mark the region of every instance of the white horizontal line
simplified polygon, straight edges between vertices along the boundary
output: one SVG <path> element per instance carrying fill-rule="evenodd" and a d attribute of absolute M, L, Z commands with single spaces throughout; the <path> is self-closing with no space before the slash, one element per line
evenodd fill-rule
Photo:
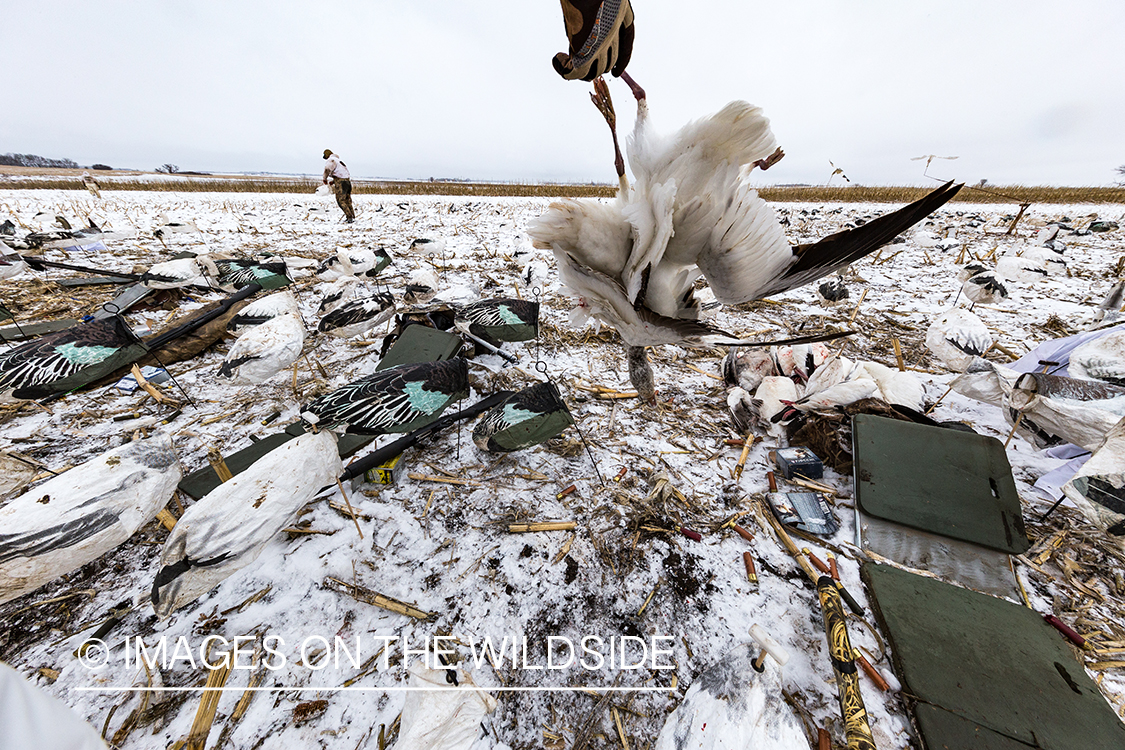
<path fill-rule="evenodd" d="M 494 687 L 415 687 L 231 687 L 174 687 L 152 688 L 129 686 L 112 686 L 108 687 L 77 687 L 72 690 L 84 692 L 294 692 L 425 692 L 444 691 L 467 692 L 624 692 L 671 692 L 677 689 L 672 687 Z"/>

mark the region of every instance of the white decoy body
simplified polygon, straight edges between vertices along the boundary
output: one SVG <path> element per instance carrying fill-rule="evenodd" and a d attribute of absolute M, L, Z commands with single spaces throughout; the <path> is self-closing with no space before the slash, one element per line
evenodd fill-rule
<path fill-rule="evenodd" d="M 958 273 L 958 280 L 964 282 L 976 275 L 990 270 L 983 264 L 974 262 L 966 265 L 961 268 Z"/>
<path fill-rule="evenodd" d="M 1028 262 L 1035 263 L 1041 266 L 1047 275 L 1056 276 L 1066 274 L 1067 264 L 1063 254 L 1049 246 L 1041 247 L 1027 247 L 1023 252 L 1021 257 L 1025 258 Z"/>
<path fill-rule="evenodd" d="M 350 275 L 342 275 L 331 283 L 324 291 L 317 311 L 318 315 L 324 315 L 342 306 L 359 294 L 362 294 L 365 287 L 357 277 Z"/>
<path fill-rule="evenodd" d="M 996 273 L 1004 279 L 1019 283 L 1032 283 L 1044 279 L 1049 275 L 1046 265 L 1043 261 L 1030 256 L 1026 252 L 1022 255 L 1007 254 L 998 258 L 996 266 Z"/>
<path fill-rule="evenodd" d="M 940 235 L 932 230 L 932 223 L 928 222 L 925 225 L 918 228 L 913 232 L 911 238 L 914 245 L 920 248 L 927 249 L 934 248 L 942 239 Z"/>
<path fill-rule="evenodd" d="M 410 243 L 409 250 L 414 253 L 420 253 L 431 257 L 444 255 L 446 247 L 444 240 L 439 239 L 435 240 L 426 238 L 417 238 Z"/>
<path fill-rule="evenodd" d="M 232 345 L 218 373 L 220 377 L 229 378 L 239 384 L 256 384 L 261 383 L 293 364 L 299 357 L 302 351 L 305 337 L 305 327 L 299 316 L 293 313 L 285 313 L 250 329 L 241 335 Z"/>
<path fill-rule="evenodd" d="M 987 304 L 996 304 L 1008 298 L 1008 291 L 995 272 L 987 271 L 976 274 L 965 281 L 961 291 L 974 305 L 978 303 Z"/>
<path fill-rule="evenodd" d="M 1118 385 L 1125 386 L 1125 331 L 1115 331 L 1080 345 L 1069 354 L 1069 372 L 1072 377 L 1097 380 Z"/>
<path fill-rule="evenodd" d="M 162 619 L 191 602 L 255 560 L 263 549 L 316 493 L 319 489 L 336 481 L 343 470 L 334 433 L 325 430 L 315 433 L 306 433 L 272 450 L 241 473 L 217 487 L 189 508 L 177 523 L 164 545 L 151 596 L 156 614 Z"/>
<path fill-rule="evenodd" d="M 437 292 L 439 282 L 435 271 L 427 267 L 421 267 L 413 271 L 408 278 L 403 297 L 403 301 L 411 305 L 425 304 L 433 299 Z"/>
<path fill-rule="evenodd" d="M 199 257 L 192 257 L 173 260 L 155 264 L 150 267 L 148 271 L 141 275 L 141 283 L 150 288 L 158 290 L 179 288 L 190 285 L 205 286 L 210 286 L 209 276 L 217 276 L 217 269 L 208 269 L 207 262 Z"/>
<path fill-rule="evenodd" d="M 590 314 L 616 327 L 636 364 L 647 366 L 642 347 L 670 343 L 737 343 L 737 338 L 704 324 L 693 290 L 695 279 L 704 275 L 719 303 L 736 304 L 792 289 L 832 273 L 882 246 L 947 201 L 960 187 L 946 186 L 919 202 L 811 245 L 790 246 L 775 213 L 749 184 L 748 173 L 755 166 L 767 167 L 782 156 L 762 109 L 737 100 L 715 114 L 690 123 L 671 136 L 661 136 L 651 127 L 647 101 L 638 90 L 636 125 L 626 148 L 636 182 L 629 188 L 622 161 L 617 164 L 621 186 L 614 203 L 575 199 L 557 202 L 527 230 L 536 248 L 552 250 L 563 282 L 578 298 L 579 318 Z M 616 121 L 605 84 L 595 83 L 595 103 L 613 129 Z"/>
<path fill-rule="evenodd" d="M 10 248 L 2 242 L 0 242 L 0 280 L 4 280 L 13 278 L 24 272 L 27 267 L 25 262 Z"/>
<path fill-rule="evenodd" d="M 401 716 L 399 737 L 394 746 L 395 750 L 479 750 L 492 744 L 478 745 L 477 741 L 482 735 L 481 722 L 496 708 L 497 702 L 487 691 L 478 689 L 469 674 L 461 669 L 435 670 L 414 663 L 410 668 L 409 687 L 419 689 L 408 692 Z"/>
<path fill-rule="evenodd" d="M 268 295 L 252 302 L 240 310 L 230 321 L 228 325 L 228 330 L 236 335 L 240 335 L 250 329 L 281 315 L 288 314 L 299 315 L 296 295 L 291 291 L 287 290 Z"/>
<path fill-rule="evenodd" d="M 1100 321 L 1107 317 L 1108 314 L 1120 312 L 1125 306 L 1125 279 L 1120 279 L 1116 283 L 1110 290 L 1095 311 L 1094 316 L 1095 321 Z"/>
<path fill-rule="evenodd" d="M 1103 441 L 1074 477 L 1063 486 L 1063 492 L 1087 517 L 1090 522 L 1103 530 L 1114 528 L 1114 534 L 1119 544 L 1125 542 L 1120 533 L 1120 527 L 1125 519 L 1119 504 L 1125 496 L 1125 417 L 1107 433 Z"/>
<path fill-rule="evenodd" d="M 113 550 L 155 517 L 170 499 L 181 477 L 180 465 L 167 435 L 158 436 L 124 444 L 39 485 L 0 508 L 0 604 L 27 593 Z"/>
<path fill-rule="evenodd" d="M 928 328 L 925 340 L 926 347 L 950 369 L 956 372 L 964 372 L 974 358 L 982 356 L 993 344 L 994 339 L 987 327 L 975 314 L 962 308 L 954 308 L 941 314 Z"/>
<path fill-rule="evenodd" d="M 336 254 L 325 259 L 318 267 L 316 272 L 318 277 L 326 281 L 335 281 L 345 276 L 373 276 L 377 274 L 376 269 L 382 260 L 390 260 L 386 250 L 382 248 L 375 249 L 365 248 L 340 248 Z"/>

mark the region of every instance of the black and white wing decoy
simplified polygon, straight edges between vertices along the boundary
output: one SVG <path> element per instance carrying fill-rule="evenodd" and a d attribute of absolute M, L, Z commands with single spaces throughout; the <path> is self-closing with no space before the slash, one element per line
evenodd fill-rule
<path fill-rule="evenodd" d="M 456 311 L 455 326 L 459 329 L 491 342 L 500 341 L 512 342 L 531 340 L 538 336 L 539 302 L 502 298 L 484 299 L 461 307 Z"/>
<path fill-rule="evenodd" d="M 925 344 L 928 349 L 949 368 L 956 372 L 964 372 L 974 359 L 981 356 L 992 347 L 994 339 L 987 327 L 979 317 L 964 308 L 954 308 L 943 313 L 931 324 L 926 333 Z"/>
<path fill-rule="evenodd" d="M 961 268 L 958 273 L 958 280 L 963 282 L 976 275 L 987 271 L 990 269 L 983 264 L 978 262 L 974 262 L 966 265 Z"/>
<path fill-rule="evenodd" d="M 1095 311 L 1094 316 L 1095 321 L 1102 321 L 1108 314 L 1118 312 L 1125 308 L 1125 279 L 1120 279 L 1116 283 L 1110 290 Z"/>
<path fill-rule="evenodd" d="M 288 285 L 291 281 L 285 261 L 280 259 L 265 261 L 243 259 L 216 259 L 212 262 L 217 273 L 214 285 L 225 291 L 233 292 L 251 283 L 257 283 L 264 289 L 274 289 Z"/>
<path fill-rule="evenodd" d="M 123 349 L 135 343 L 136 339 L 116 315 L 77 325 L 59 332 L 51 333 L 12 349 L 0 353 L 0 401 L 41 398 L 45 395 L 39 388 L 71 376 L 88 367 L 96 366 L 108 360 Z"/>
<path fill-rule="evenodd" d="M 1032 283 L 1044 279 L 1049 275 L 1045 262 L 1025 253 L 1021 255 L 1006 254 L 997 259 L 996 272 L 999 277 L 1019 283 Z"/>
<path fill-rule="evenodd" d="M 1008 298 L 1008 292 L 1006 287 L 995 272 L 987 271 L 974 275 L 964 282 L 962 291 L 971 301 L 973 305 L 978 303 L 987 304 L 996 304 Z"/>
<path fill-rule="evenodd" d="M 323 431 L 315 434 L 304 434 L 272 450 L 241 473 L 216 488 L 188 509 L 176 524 L 165 543 L 160 558 L 160 566 L 152 586 L 151 599 L 157 615 L 162 619 L 206 593 L 232 574 L 252 563 L 268 543 L 321 488 L 334 482 L 343 471 L 335 437 L 331 432 Z"/>
<path fill-rule="evenodd" d="M 340 338 L 350 338 L 359 335 L 392 318 L 396 310 L 393 296 L 387 291 L 347 302 L 328 313 L 319 321 L 318 330 Z"/>
<path fill-rule="evenodd" d="M 418 238 L 412 241 L 409 247 L 410 252 L 421 253 L 430 256 L 439 256 L 443 254 L 446 246 L 444 241 L 440 239 Z"/>
<path fill-rule="evenodd" d="M 302 419 L 321 428 L 360 434 L 382 434 L 396 432 L 406 432 L 435 420 L 445 408 L 468 393 L 468 368 L 465 359 L 455 358 L 450 360 L 400 365 L 386 369 L 337 389 L 312 401 L 302 411 Z"/>
<path fill-rule="evenodd" d="M 836 277 L 821 282 L 817 287 L 817 296 L 824 305 L 833 306 L 844 304 L 849 300 L 849 291 L 842 278 Z"/>
<path fill-rule="evenodd" d="M 961 187 L 948 183 L 914 203 L 854 228 L 834 234 L 815 243 L 791 246 L 772 209 L 759 196 L 747 179 L 750 168 L 769 165 L 781 155 L 762 110 L 745 102 L 734 102 L 716 114 L 689 124 L 671 137 L 660 137 L 650 126 L 646 100 L 639 98 L 635 130 L 628 146 L 629 161 L 637 181 L 630 189 L 624 175 L 624 164 L 617 165 L 621 188 L 614 204 L 575 200 L 557 202 L 528 229 L 536 247 L 553 251 L 563 283 L 578 296 L 580 310 L 616 327 L 627 347 L 707 341 L 716 331 L 698 320 L 701 310 L 692 292 L 696 278 L 704 275 L 719 303 L 737 304 L 793 289 L 843 268 L 881 247 L 949 201 Z M 594 100 L 612 126 L 612 107 L 603 86 Z"/>
<path fill-rule="evenodd" d="M 232 344 L 223 363 L 218 371 L 219 376 L 241 384 L 256 384 L 261 383 L 292 365 L 301 356 L 305 335 L 305 327 L 300 317 L 293 313 L 283 313 L 246 331 Z"/>
<path fill-rule="evenodd" d="M 328 257 L 317 267 L 316 274 L 322 279 L 328 281 L 334 281 L 344 276 L 361 276 L 374 277 L 393 262 L 386 248 L 380 247 L 374 250 L 363 248 L 342 248 L 334 255 Z"/>
<path fill-rule="evenodd" d="M 298 305 L 296 297 L 292 291 L 284 291 L 268 295 L 254 301 L 242 308 L 229 322 L 227 328 L 232 333 L 238 335 L 255 326 L 260 325 L 274 318 L 284 314 L 298 314 Z"/>
<path fill-rule="evenodd" d="M 473 429 L 473 439 L 478 448 L 491 452 L 511 452 L 542 443 L 558 435 L 574 421 L 556 385 L 548 380 L 516 392 L 482 416 Z"/>
<path fill-rule="evenodd" d="M 167 435 L 126 443 L 39 485 L 0 508 L 0 603 L 21 596 L 97 558 L 121 544 L 156 516 L 170 499 L 181 477 L 180 465 Z"/>
<path fill-rule="evenodd" d="M 155 264 L 146 272 L 140 276 L 140 282 L 150 288 L 159 290 L 178 288 L 191 285 L 200 286 L 210 286 L 209 277 L 217 276 L 217 273 L 208 273 L 211 269 L 206 259 L 192 257 L 177 259 Z"/>

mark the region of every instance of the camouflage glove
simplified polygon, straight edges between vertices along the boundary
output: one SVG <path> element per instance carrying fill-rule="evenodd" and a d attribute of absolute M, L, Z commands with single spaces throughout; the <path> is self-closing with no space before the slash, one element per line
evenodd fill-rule
<path fill-rule="evenodd" d="M 566 32 L 570 41 L 569 54 L 559 52 L 552 61 L 555 70 L 566 79 L 591 81 L 607 72 L 620 77 L 630 60 L 635 32 L 634 17 L 629 0 L 561 0 Z"/>

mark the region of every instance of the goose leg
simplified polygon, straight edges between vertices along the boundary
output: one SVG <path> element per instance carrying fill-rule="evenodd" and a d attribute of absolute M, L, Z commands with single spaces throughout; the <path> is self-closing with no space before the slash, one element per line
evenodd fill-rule
<path fill-rule="evenodd" d="M 646 96 L 645 92 L 627 72 L 622 72 L 620 76 L 621 80 L 625 82 L 630 88 L 637 101 L 645 100 Z"/>
<path fill-rule="evenodd" d="M 777 147 L 774 153 L 763 159 L 759 159 L 752 164 L 764 171 L 767 170 L 783 158 L 785 154 L 781 147 Z"/>
<path fill-rule="evenodd" d="M 645 351 L 645 346 L 627 346 L 627 357 L 630 380 L 636 389 L 639 397 L 650 404 L 655 402 L 654 376 Z"/>
<path fill-rule="evenodd" d="M 625 173 L 624 160 L 620 149 L 616 131 L 616 117 L 609 91 L 608 86 L 603 78 L 599 77 L 593 81 L 594 93 L 590 94 L 591 100 L 604 117 L 611 131 L 615 153 L 615 167 L 618 177 L 622 178 Z"/>

